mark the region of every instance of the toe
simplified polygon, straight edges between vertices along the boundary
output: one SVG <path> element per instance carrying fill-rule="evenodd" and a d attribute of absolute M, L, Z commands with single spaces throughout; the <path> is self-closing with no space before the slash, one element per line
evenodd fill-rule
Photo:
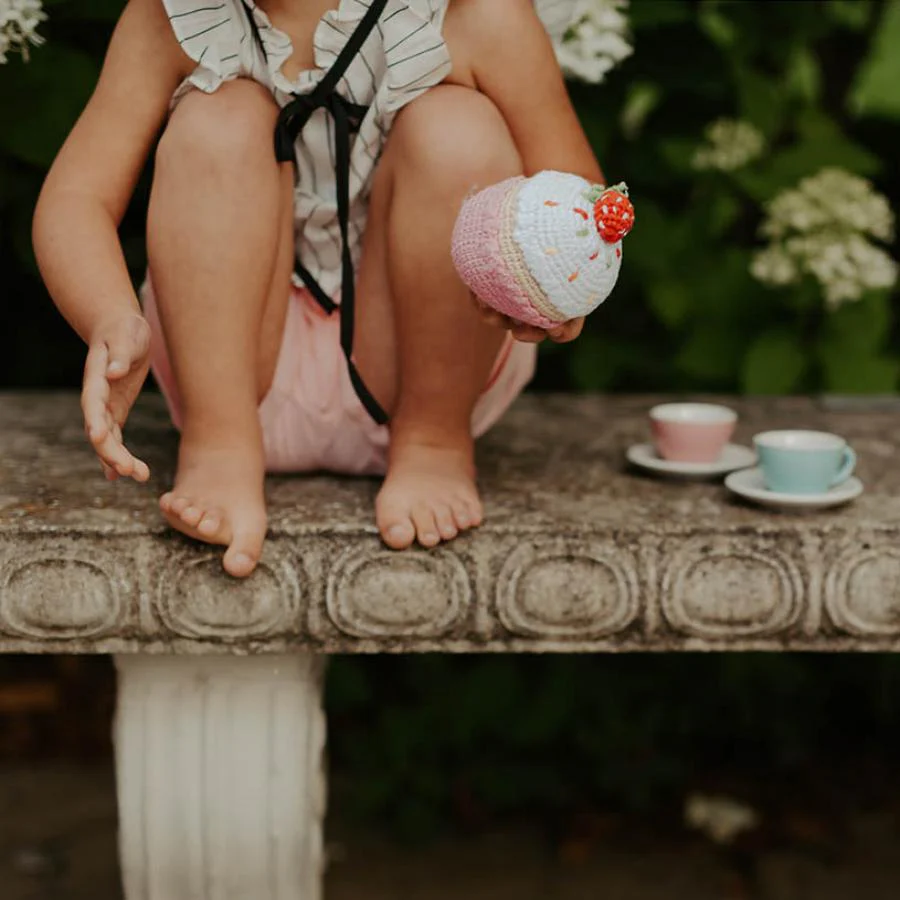
<path fill-rule="evenodd" d="M 452 507 L 452 512 L 453 518 L 459 530 L 465 530 L 472 525 L 472 517 L 467 504 L 463 501 L 455 501 Z"/>
<path fill-rule="evenodd" d="M 469 527 L 476 527 L 481 525 L 483 521 L 483 508 L 480 501 L 477 499 L 470 499 L 466 504 L 466 508 L 469 518 Z"/>
<path fill-rule="evenodd" d="M 419 504 L 412 510 L 412 519 L 415 527 L 417 540 L 424 547 L 430 548 L 435 546 L 441 541 L 433 509 L 425 504 Z"/>
<path fill-rule="evenodd" d="M 163 512 L 171 512 L 171 506 L 175 495 L 170 491 L 161 495 L 159 499 L 159 506 Z"/>
<path fill-rule="evenodd" d="M 195 528 L 204 516 L 204 508 L 192 504 L 183 509 L 180 513 L 180 517 L 190 528 Z"/>
<path fill-rule="evenodd" d="M 190 498 L 179 495 L 173 495 L 173 498 L 170 504 L 170 512 L 180 517 L 187 508 L 193 504 Z"/>
<path fill-rule="evenodd" d="M 240 529 L 236 529 L 231 543 L 225 553 L 223 561 L 224 568 L 230 575 L 240 578 L 246 577 L 251 574 L 257 565 L 261 554 L 266 530 L 266 525 L 264 521 L 260 523 L 243 524 Z"/>
<path fill-rule="evenodd" d="M 217 535 L 221 528 L 223 519 L 220 511 L 215 508 L 207 510 L 197 525 L 197 531 L 206 538 L 211 539 Z"/>
<path fill-rule="evenodd" d="M 450 507 L 446 505 L 438 505 L 434 511 L 434 517 L 440 537 L 444 540 L 451 540 L 458 535 L 459 530 L 452 511 Z"/>
<path fill-rule="evenodd" d="M 415 539 L 415 529 L 408 510 L 404 506 L 386 501 L 380 497 L 376 505 L 376 519 L 379 531 L 385 544 L 392 549 L 397 550 L 407 549 Z"/>

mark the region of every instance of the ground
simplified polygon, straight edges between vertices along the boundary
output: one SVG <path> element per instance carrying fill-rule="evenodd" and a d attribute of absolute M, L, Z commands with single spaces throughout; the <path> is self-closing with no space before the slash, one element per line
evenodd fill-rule
<path fill-rule="evenodd" d="M 330 864 L 326 884 L 326 900 L 457 900 L 685 900 L 846 900 L 855 896 L 871 900 L 893 900 L 900 892 L 900 828 L 895 814 L 887 811 L 858 813 L 846 824 L 840 845 L 825 853 L 772 850 L 757 853 L 756 886 L 736 875 L 732 860 L 701 839 L 618 835 L 605 840 L 595 838 L 579 850 L 570 850 L 561 858 L 534 831 L 513 829 L 465 838 L 447 838 L 415 851 L 340 826 L 338 809 L 329 825 Z M 116 814 L 112 770 L 107 766 L 90 768 L 33 767 L 0 769 L 0 879 L 3 900 L 120 900 L 115 843 Z"/>

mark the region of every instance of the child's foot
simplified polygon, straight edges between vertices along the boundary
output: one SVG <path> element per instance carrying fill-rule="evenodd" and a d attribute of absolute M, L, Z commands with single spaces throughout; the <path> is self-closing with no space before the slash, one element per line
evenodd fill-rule
<path fill-rule="evenodd" d="M 387 476 L 376 502 L 376 518 L 382 538 L 389 547 L 398 550 L 406 549 L 415 541 L 425 547 L 434 547 L 443 540 L 450 540 L 466 529 L 480 525 L 483 517 L 483 509 L 475 482 L 472 441 L 467 435 L 457 441 L 434 443 L 414 440 L 393 442 Z"/>
<path fill-rule="evenodd" d="M 212 443 L 183 436 L 180 444 L 178 469 L 174 489 L 160 497 L 160 506 L 168 522 L 175 528 L 191 537 L 205 542 L 227 546 L 223 562 L 226 571 L 234 577 L 247 577 L 257 565 L 266 533 L 267 524 L 264 493 L 264 464 L 262 451 L 257 435 L 236 435 L 229 440 Z"/>

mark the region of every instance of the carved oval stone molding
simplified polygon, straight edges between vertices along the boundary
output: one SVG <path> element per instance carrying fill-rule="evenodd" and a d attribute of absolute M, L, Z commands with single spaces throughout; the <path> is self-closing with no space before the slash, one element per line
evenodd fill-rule
<path fill-rule="evenodd" d="M 722 639 L 769 635 L 786 629 L 795 624 L 801 614 L 804 591 L 803 579 L 796 563 L 770 541 L 754 542 L 752 538 L 711 536 L 690 541 L 672 559 L 663 575 L 661 603 L 664 616 L 672 627 L 680 632 L 703 638 Z"/>
<path fill-rule="evenodd" d="M 383 549 L 380 544 L 374 547 L 349 551 L 339 558 L 328 577 L 326 592 L 326 607 L 333 624 L 344 633 L 361 638 L 392 638 L 406 637 L 435 638 L 445 635 L 465 617 L 471 596 L 469 576 L 461 560 L 446 548 L 427 551 L 407 551 L 401 554 Z"/>
<path fill-rule="evenodd" d="M 17 558 L 4 569 L 0 583 L 0 629 L 32 638 L 46 640 L 77 639 L 100 636 L 121 627 L 123 605 L 115 578 L 96 562 L 63 556 L 36 556 Z"/>
<path fill-rule="evenodd" d="M 300 594 L 296 579 L 284 564 L 262 561 L 251 577 L 246 579 L 230 579 L 222 573 L 220 555 L 197 558 L 182 558 L 176 561 L 177 569 L 159 580 L 157 595 L 157 610 L 165 626 L 180 636 L 193 639 L 250 640 L 297 630 Z"/>
<path fill-rule="evenodd" d="M 894 637 L 900 635 L 900 550 L 893 547 L 880 547 L 867 550 L 852 548 L 839 555 L 830 568 L 825 582 L 826 608 L 835 626 L 849 633 L 865 636 Z"/>
<path fill-rule="evenodd" d="M 639 612 L 639 596 L 635 566 L 626 553 L 609 543 L 564 539 L 539 540 L 520 544 L 508 557 L 499 574 L 496 591 L 497 613 L 507 631 L 524 636 L 571 640 L 608 636 L 622 630 L 634 621 Z"/>

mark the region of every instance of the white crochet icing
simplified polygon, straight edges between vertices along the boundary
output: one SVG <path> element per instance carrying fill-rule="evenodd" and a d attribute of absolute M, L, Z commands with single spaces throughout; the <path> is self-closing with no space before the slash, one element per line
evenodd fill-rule
<path fill-rule="evenodd" d="M 616 283 L 621 265 L 621 241 L 611 245 L 604 242 L 597 231 L 593 217 L 593 205 L 586 195 L 593 185 L 577 175 L 545 170 L 526 180 L 519 189 L 516 222 L 513 235 L 533 276 L 554 307 L 567 319 L 588 315 L 608 297 Z M 587 221 L 576 209 L 583 210 L 588 216 Z M 591 256 L 599 252 L 598 256 L 591 261 Z"/>

